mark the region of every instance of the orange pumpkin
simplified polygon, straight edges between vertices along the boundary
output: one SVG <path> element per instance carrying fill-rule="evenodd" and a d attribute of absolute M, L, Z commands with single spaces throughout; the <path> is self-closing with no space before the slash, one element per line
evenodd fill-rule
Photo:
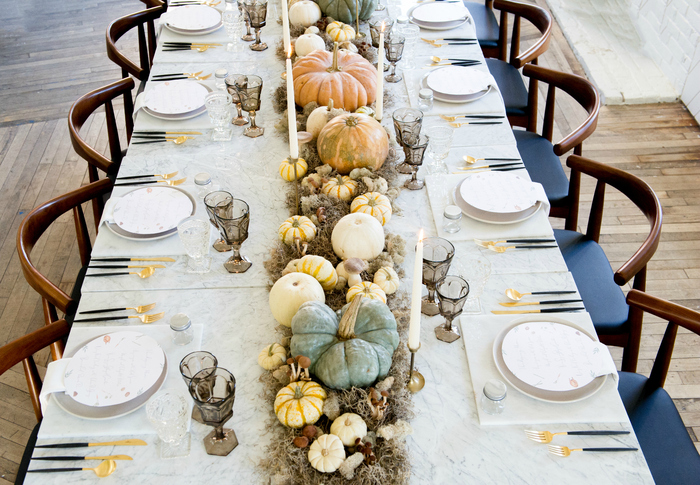
<path fill-rule="evenodd" d="M 355 113 L 351 113 L 337 116 L 329 121 L 320 132 L 317 142 L 317 150 L 322 161 L 335 169 L 341 174 L 347 174 L 355 168 L 367 168 L 375 170 L 382 166 L 388 154 L 389 147 L 387 134 L 383 127 L 375 120 L 367 115 Z"/>
<path fill-rule="evenodd" d="M 336 107 L 349 111 L 353 111 L 362 106 L 371 104 L 376 99 L 377 83 L 377 71 L 369 62 L 360 55 L 343 50 L 333 53 L 322 50 L 318 50 L 299 59 L 294 63 L 293 71 L 295 102 L 303 107 L 312 102 L 316 102 L 321 106 L 328 106 L 328 101 L 332 99 Z M 334 55 L 337 55 L 337 66 L 338 70 L 334 70 Z"/>

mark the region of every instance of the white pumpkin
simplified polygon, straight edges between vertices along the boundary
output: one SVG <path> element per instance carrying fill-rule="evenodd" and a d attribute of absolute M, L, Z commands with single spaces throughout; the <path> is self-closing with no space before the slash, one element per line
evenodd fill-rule
<path fill-rule="evenodd" d="M 301 305 L 308 301 L 318 301 L 325 304 L 325 293 L 320 283 L 313 277 L 307 274 L 298 272 L 294 272 L 281 277 L 273 286 L 269 294 L 269 303 L 273 316 L 278 323 L 285 326 L 290 327 L 292 319 Z"/>
<path fill-rule="evenodd" d="M 258 354 L 258 362 L 260 366 L 267 370 L 272 370 L 276 369 L 284 363 L 286 362 L 286 351 L 283 346 L 277 343 L 274 343 L 266 347 Z"/>
<path fill-rule="evenodd" d="M 381 268 L 375 273 L 373 281 L 388 295 L 395 293 L 398 289 L 400 285 L 400 280 L 395 270 L 391 266 L 386 266 Z"/>
<path fill-rule="evenodd" d="M 317 26 L 313 25 L 309 27 L 303 32 L 306 34 L 318 34 L 320 33 L 320 29 Z"/>
<path fill-rule="evenodd" d="M 359 415 L 352 413 L 345 413 L 334 420 L 330 429 L 330 433 L 339 437 L 343 444 L 348 447 L 355 446 L 355 442 L 357 438 L 363 439 L 367 434 L 367 427 L 365 422 Z"/>
<path fill-rule="evenodd" d="M 296 54 L 301 57 L 305 56 L 316 50 L 325 50 L 325 43 L 321 37 L 315 34 L 303 34 L 297 38 L 294 45 L 294 49 Z"/>
<path fill-rule="evenodd" d="M 310 133 L 315 140 L 323 128 L 330 120 L 330 113 L 333 108 L 333 100 L 330 98 L 328 106 L 321 106 L 313 110 L 307 118 L 306 131 Z"/>
<path fill-rule="evenodd" d="M 306 0 L 300 0 L 290 7 L 289 12 L 289 22 L 293 25 L 301 25 L 305 27 L 308 27 L 314 24 L 321 19 L 322 15 L 319 5 L 312 1 Z"/>
<path fill-rule="evenodd" d="M 367 214 L 361 213 L 351 213 L 340 219 L 334 228 L 331 236 L 331 240 L 334 252 L 343 260 L 355 257 L 368 261 L 372 260 L 379 256 L 384 248 L 385 239 L 382 225 L 377 219 Z"/>
<path fill-rule="evenodd" d="M 320 472 L 325 473 L 331 473 L 337 470 L 344 460 L 346 456 L 344 447 L 342 441 L 335 434 L 326 434 L 321 436 L 311 444 L 308 454 L 308 458 L 311 466 Z"/>

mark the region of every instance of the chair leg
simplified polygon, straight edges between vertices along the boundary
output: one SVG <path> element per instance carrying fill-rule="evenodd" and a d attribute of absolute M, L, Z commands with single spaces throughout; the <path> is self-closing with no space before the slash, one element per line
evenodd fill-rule
<path fill-rule="evenodd" d="M 629 314 L 630 328 L 630 332 L 627 344 L 624 348 L 621 370 L 625 372 L 636 372 L 640 348 L 642 328 L 643 311 L 637 308 L 630 307 Z"/>

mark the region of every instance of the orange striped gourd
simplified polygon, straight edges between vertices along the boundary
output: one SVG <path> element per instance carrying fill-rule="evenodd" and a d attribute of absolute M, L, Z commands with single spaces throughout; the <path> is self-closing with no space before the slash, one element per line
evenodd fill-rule
<path fill-rule="evenodd" d="M 307 425 L 315 423 L 320 417 L 322 413 L 323 405 L 327 395 L 323 388 L 318 384 L 312 381 L 299 381 L 291 383 L 280 390 L 276 396 L 274 404 L 274 410 L 280 422 L 284 425 L 293 428 L 301 428 Z"/>

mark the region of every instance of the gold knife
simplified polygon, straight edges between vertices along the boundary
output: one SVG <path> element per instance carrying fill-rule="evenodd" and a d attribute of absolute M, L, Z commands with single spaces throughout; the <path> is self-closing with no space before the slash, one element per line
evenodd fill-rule
<path fill-rule="evenodd" d="M 493 311 L 490 313 L 497 314 L 528 314 L 545 313 L 549 313 L 570 312 L 584 310 L 585 312 L 585 307 L 570 307 L 566 308 L 550 308 L 530 310 L 512 310 L 508 311 L 500 310 Z"/>
<path fill-rule="evenodd" d="M 509 307 L 522 306 L 534 305 L 549 304 L 572 303 L 578 303 L 584 301 L 581 299 L 570 299 L 566 300 L 547 300 L 527 302 L 500 302 L 499 304 L 503 306 Z"/>
<path fill-rule="evenodd" d="M 50 456 L 32 457 L 32 460 L 62 461 L 92 460 L 133 460 L 131 456 L 125 455 L 113 455 L 109 456 L 87 456 L 83 457 L 77 456 Z"/>
<path fill-rule="evenodd" d="M 101 258 L 91 258 L 91 262 L 114 262 L 137 261 L 148 261 L 171 262 L 177 261 L 171 257 L 163 257 L 141 258 L 135 258 L 125 257 L 121 258 L 117 257 L 105 257 Z"/>
<path fill-rule="evenodd" d="M 35 445 L 35 448 L 70 448 L 83 447 L 106 446 L 146 446 L 147 444 L 144 440 L 138 439 L 128 439 L 109 442 L 97 442 L 93 443 L 83 442 L 63 443 L 40 445 Z"/>

